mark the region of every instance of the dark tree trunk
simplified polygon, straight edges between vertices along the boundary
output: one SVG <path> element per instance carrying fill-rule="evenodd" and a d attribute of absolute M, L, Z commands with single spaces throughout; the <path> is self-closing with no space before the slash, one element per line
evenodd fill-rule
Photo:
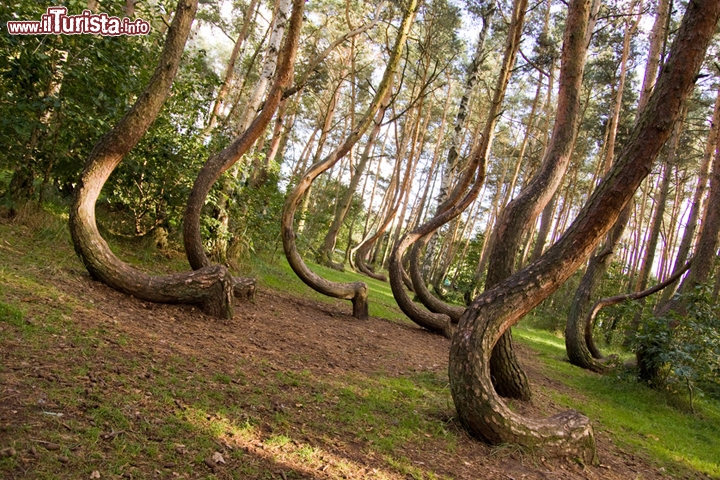
<path fill-rule="evenodd" d="M 412 281 L 414 291 L 421 303 L 433 313 L 448 315 L 453 323 L 457 323 L 465 308 L 447 304 L 433 295 L 427 287 L 422 276 L 421 263 L 421 254 L 431 235 L 425 235 L 419 239 L 413 244 L 410 256 L 410 277 Z"/>
<path fill-rule="evenodd" d="M 594 344 L 581 345 L 582 339 L 581 327 L 587 314 L 594 289 L 604 275 L 612 260 L 612 256 L 623 234 L 632 214 L 634 202 L 631 201 L 619 217 L 618 222 L 611 231 L 601 252 L 591 258 L 571 304 L 566 325 L 566 345 L 573 364 L 576 357 L 581 364 L 582 350 L 587 348 L 594 358 L 599 358 L 603 355 L 596 349 Z M 668 12 L 668 0 L 661 0 L 651 35 L 651 42 L 641 94 L 638 105 L 637 119 L 644 109 L 655 84 L 660 57 L 660 48 L 664 34 L 664 29 Z M 609 126 L 607 134 L 608 143 L 603 164 L 606 173 L 612 164 L 614 153 L 614 135 L 617 130 L 617 118 Z M 614 117 L 619 114 L 619 107 L 622 102 L 623 89 L 618 86 L 615 101 Z M 632 24 L 626 24 L 626 38 L 630 28 Z M 622 57 L 625 57 L 625 43 Z M 569 349 L 573 349 L 572 355 Z"/>
<path fill-rule="evenodd" d="M 210 261 L 205 254 L 200 228 L 200 218 L 203 206 L 209 191 L 222 174 L 230 168 L 248 151 L 270 122 L 282 98 L 283 91 L 291 81 L 301 26 L 304 3 L 300 0 L 294 0 L 288 35 L 276 74 L 275 81 L 269 92 L 263 109 L 246 130 L 223 150 L 209 159 L 203 166 L 195 181 L 188 200 L 184 217 L 183 230 L 185 249 L 188 260 L 193 269 L 199 269 L 210 265 Z M 277 19 L 277 25 L 286 20 Z"/>
<path fill-rule="evenodd" d="M 646 290 L 629 294 L 620 295 L 599 300 L 583 318 L 576 331 L 571 332 L 573 336 L 569 336 L 566 330 L 566 345 L 571 364 L 603 374 L 613 367 L 614 356 L 604 357 L 595 344 L 592 333 L 595 319 L 601 309 L 627 301 L 643 299 L 659 291 L 663 290 L 676 281 L 690 268 L 691 263 L 689 262 L 672 276 L 663 282 Z"/>
<path fill-rule="evenodd" d="M 593 358 L 602 359 L 602 354 L 593 345 L 583 344 L 584 335 L 583 330 L 584 321 L 587 316 L 588 307 L 596 286 L 606 271 L 613 256 L 615 250 L 623 234 L 632 211 L 632 201 L 620 214 L 618 220 L 606 239 L 605 244 L 601 250 L 591 257 L 586 270 L 576 291 L 569 310 L 565 333 L 566 347 L 571 364 L 583 367 L 584 350 L 588 349 Z"/>
<path fill-rule="evenodd" d="M 495 392 L 490 376 L 490 356 L 494 346 L 505 331 L 561 286 L 587 258 L 610 229 L 642 181 L 648 174 L 662 146 L 669 137 L 683 105 L 689 96 L 720 16 L 720 0 L 695 0 L 689 4 L 657 86 L 644 112 L 612 169 L 562 237 L 537 260 L 476 298 L 461 318 L 452 340 L 449 367 L 450 387 L 460 420 L 473 435 L 495 443 L 509 442 L 541 448 L 565 455 L 577 455 L 588 461 L 596 460 L 593 430 L 587 418 L 575 411 L 542 420 L 529 419 L 511 411 Z"/>

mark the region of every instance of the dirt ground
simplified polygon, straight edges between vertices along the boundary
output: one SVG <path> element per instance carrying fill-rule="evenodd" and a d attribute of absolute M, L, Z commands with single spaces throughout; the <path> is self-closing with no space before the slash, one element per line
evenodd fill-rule
<path fill-rule="evenodd" d="M 443 425 L 455 440 L 450 447 L 447 440 L 419 432 L 420 442 L 402 442 L 392 457 L 404 459 L 405 469 L 390 464 L 387 456 L 379 455 L 363 435 L 325 419 L 331 404 L 320 402 L 312 408 L 294 402 L 292 395 L 318 395 L 312 379 L 341 384 L 345 379 L 414 378 L 424 374 L 446 384 L 449 341 L 414 326 L 376 318 L 361 322 L 351 317 L 349 303 L 326 304 L 291 296 L 286 293 L 260 289 L 254 303 L 238 303 L 234 320 L 222 323 L 189 306 L 152 304 L 121 294 L 94 280 L 79 266 L 40 270 L 47 284 L 61 292 L 58 300 L 73 299 L 75 306 L 66 321 L 93 341 L 94 355 L 60 333 L 38 351 L 24 355 L 22 339 L 8 336 L 0 352 L 4 368 L 0 370 L 0 457 L 13 455 L 20 460 L 7 478 L 38 478 L 40 451 L 53 450 L 54 443 L 42 439 L 44 429 L 60 428 L 68 442 L 77 441 L 76 432 L 96 426 L 86 412 L 105 390 L 136 392 L 150 388 L 157 372 L 170 371 L 181 379 L 227 377 L 230 382 L 204 384 L 218 389 L 219 402 L 252 413 L 256 436 L 250 440 L 219 433 L 215 444 L 225 463 L 206 460 L 206 465 L 195 465 L 183 475 L 171 471 L 174 463 L 154 464 L 153 458 L 139 458 L 124 475 L 103 475 L 102 478 L 326 478 L 572 479 L 643 479 L 666 478 L 665 473 L 637 456 L 619 450 L 600 427 L 596 429 L 600 466 L 590 466 L 507 447 L 493 447 L 469 437 L 454 417 L 451 400 L 441 413 Z M 542 391 L 546 389 L 570 391 L 567 387 L 542 375 L 530 349 L 519 345 L 519 354 L 534 387 L 533 403 L 514 404 L 514 408 L 529 416 L 551 415 L 562 410 Z M 297 455 L 282 455 L 282 447 L 272 447 L 270 439 L 277 434 L 279 413 L 283 432 L 296 444 L 316 451 L 312 461 L 299 461 Z M 265 389 L 269 372 L 305 372 L 302 384 L 287 383 L 287 392 Z M 42 322 L 41 305 L 59 301 L 30 296 L 3 300 L 26 304 L 27 324 Z M 62 406 L 50 399 L 42 406 L 28 399 L 55 385 L 75 393 Z M 147 441 L 162 441 L 162 430 L 131 419 L 129 429 L 144 430 Z M 78 445 L 64 449 L 72 458 L 59 456 L 60 466 L 71 464 L 84 447 Z M 99 438 L 110 441 L 120 434 L 105 423 Z M 63 421 L 36 414 L 55 408 L 64 411 Z M 82 378 L 67 376 L 81 361 L 88 367 Z M 254 464 L 256 473 L 237 474 L 242 462 Z M 175 408 L 188 410 L 183 400 L 174 399 Z M 242 450 L 243 457 L 230 455 L 234 450 Z M 176 387 L 181 399 L 182 383 Z M 94 468 L 83 464 L 80 471 Z M 120 359 L 134 359 L 128 365 Z"/>

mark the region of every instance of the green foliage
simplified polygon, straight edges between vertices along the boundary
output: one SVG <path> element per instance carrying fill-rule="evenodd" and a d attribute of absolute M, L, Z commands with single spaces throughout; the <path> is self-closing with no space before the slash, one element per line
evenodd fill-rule
<path fill-rule="evenodd" d="M 0 160 L 0 170 L 14 172 L 15 179 L 24 178 L 20 186 L 25 196 L 36 195 L 53 183 L 65 194 L 70 191 L 92 146 L 124 113 L 148 80 L 162 44 L 158 41 L 159 35 L 155 31 L 148 36 L 126 37 L 103 37 L 87 35 L 48 36 L 0 35 L 0 123 L 0 148 L 5 153 Z M 39 19 L 48 5 L 37 2 L 18 1 L 0 4 L 0 19 Z M 65 3 L 70 13 L 79 13 L 87 6 L 85 2 L 71 1 Z M 103 10 L 112 15 L 120 13 L 121 4 L 114 4 Z M 9 182 L 1 182 L 0 194 L 7 190 Z"/>
<path fill-rule="evenodd" d="M 521 327 L 513 329 L 513 336 L 519 342 L 530 346 L 538 355 L 536 365 L 541 365 L 549 377 L 577 390 L 569 393 L 541 389 L 564 407 L 577 409 L 590 417 L 599 435 L 610 435 L 617 446 L 624 451 L 634 451 L 661 464 L 679 478 L 693 478 L 687 472 L 677 471 L 678 466 L 688 467 L 715 479 L 720 474 L 719 453 L 716 433 L 720 425 L 720 409 L 717 401 L 708 398 L 698 399 L 695 414 L 674 405 L 674 396 L 663 394 L 637 382 L 634 375 L 622 372 L 610 375 L 598 375 L 572 365 L 567 361 L 564 340 L 550 333 Z"/>
<path fill-rule="evenodd" d="M 0 148 L 5 153 L 0 159 L 0 195 L 6 194 L 4 204 L 15 207 L 14 197 L 47 198 L 49 193 L 61 200 L 71 194 L 86 158 L 99 137 L 108 131 L 127 111 L 148 83 L 162 48 L 162 4 L 145 5 L 138 14 L 153 24 L 150 35 L 113 37 L 85 35 L 30 36 L 0 35 Z M 124 160 L 109 180 L 101 199 L 109 209 L 126 214 L 111 226 L 119 233 L 130 235 L 144 234 L 155 226 L 173 227 L 179 225 L 185 201 L 196 172 L 210 153 L 209 147 L 199 133 L 219 82 L 203 50 L 189 48 L 184 56 L 170 96 L 159 117 L 137 147 Z M 0 4 L 0 19 L 39 19 L 47 6 L 26 0 Z M 88 7 L 85 1 L 63 2 L 72 15 Z M 121 14 L 122 3 L 103 5 L 103 12 L 112 15 Z"/>
<path fill-rule="evenodd" d="M 18 327 L 22 327 L 24 323 L 22 311 L 10 304 L 0 301 L 0 321 L 5 322 L 11 325 Z"/>
<path fill-rule="evenodd" d="M 282 255 L 282 244 L 280 234 L 280 219 L 284 204 L 284 194 L 279 191 L 275 182 L 268 182 L 257 188 L 244 188 L 235 198 L 230 208 L 231 216 L 230 231 L 232 235 L 228 257 L 237 265 L 247 265 L 249 261 L 248 254 L 262 254 L 270 260 L 275 259 L 278 254 Z"/>
<path fill-rule="evenodd" d="M 475 288 L 477 283 L 475 277 L 477 266 L 480 260 L 480 256 L 484 240 L 484 235 L 480 232 L 474 239 L 470 241 L 466 254 L 459 262 L 454 263 L 448 271 L 447 278 L 451 278 L 450 287 L 446 294 L 446 299 L 454 303 L 462 305 L 468 303 Z"/>
<path fill-rule="evenodd" d="M 677 299 L 684 308 L 682 313 L 672 311 L 662 316 L 647 315 L 637 336 L 637 343 L 642 346 L 648 358 L 661 373 L 661 383 L 671 390 L 687 389 L 692 403 L 695 387 L 705 385 L 716 391 L 720 385 L 720 306 L 712 301 L 712 285 L 699 285 L 692 290 L 679 295 Z"/>
<path fill-rule="evenodd" d="M 127 235 L 142 235 L 157 225 L 172 229 L 179 228 L 187 199 L 196 174 L 211 153 L 210 147 L 204 140 L 201 130 L 202 118 L 210 104 L 219 79 L 210 69 L 204 52 L 200 50 L 186 53 L 170 95 L 159 117 L 137 146 L 119 166 L 108 181 L 106 202 L 116 211 L 125 212 L 124 223 L 119 230 Z"/>
<path fill-rule="evenodd" d="M 578 271 L 572 276 L 554 293 L 539 305 L 531 314 L 528 318 L 529 322 L 533 327 L 543 329 L 552 332 L 564 332 L 569 308 L 582 276 L 582 272 Z"/>

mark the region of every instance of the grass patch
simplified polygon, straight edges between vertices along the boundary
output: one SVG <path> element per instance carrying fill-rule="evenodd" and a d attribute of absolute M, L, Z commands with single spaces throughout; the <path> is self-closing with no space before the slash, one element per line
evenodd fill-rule
<path fill-rule="evenodd" d="M 392 294 L 390 284 L 350 271 L 341 272 L 306 260 L 306 265 L 314 272 L 330 281 L 348 283 L 362 281 L 368 285 L 369 293 L 369 313 L 372 316 L 406 323 L 411 322 L 402 312 L 397 305 Z M 350 303 L 323 295 L 316 292 L 302 282 L 292 270 L 285 257 L 277 258 L 272 264 L 258 257 L 254 257 L 252 273 L 257 276 L 260 286 L 293 294 L 325 303 L 335 304 L 340 303 L 350 305 Z"/>
<path fill-rule="evenodd" d="M 262 357 L 242 358 L 227 364 L 209 363 L 213 352 L 180 355 L 163 353 L 161 341 L 150 328 L 140 337 L 122 329 L 86 293 L 73 299 L 48 282 L 48 275 L 84 275 L 84 270 L 66 242 L 62 225 L 59 236 L 48 235 L 45 227 L 1 224 L 0 236 L 13 240 L 7 247 L 23 255 L 2 248 L 0 257 L 0 350 L 6 352 L 0 374 L 12 379 L 13 391 L 3 400 L 14 416 L 0 429 L 0 450 L 12 447 L 14 454 L 0 457 L 0 478 L 67 479 L 88 478 L 97 470 L 103 478 L 296 478 L 320 470 L 332 478 L 361 477 L 367 466 L 338 452 L 352 441 L 362 442 L 365 453 L 379 459 L 393 450 L 428 441 L 448 438 L 455 445 L 455 433 L 448 432 L 438 410 L 448 410 L 446 381 L 427 374 L 405 379 L 349 373 L 332 379 L 315 377 L 310 371 L 277 368 Z M 377 460 L 374 478 L 398 478 L 399 473 L 391 463 Z M 121 257 L 136 258 L 142 264 L 149 253 L 133 252 L 131 243 L 118 242 Z M 427 468 L 415 468 L 415 478 L 438 478 Z M 284 272 L 291 275 L 298 290 L 308 290 L 285 265 Z M 152 268 L 163 272 L 175 261 L 166 259 Z M 63 267 L 52 267 L 53 257 L 65 258 Z M 381 285 L 387 303 L 392 299 L 387 286 Z M 77 285 L 85 289 L 97 288 L 85 280 Z M 226 463 L 213 463 L 218 452 Z M 158 315 L 136 311 L 134 315 Z"/>
<path fill-rule="evenodd" d="M 632 375 L 620 372 L 603 375 L 593 374 L 570 364 L 566 357 L 564 340 L 547 332 L 520 327 L 513 330 L 514 336 L 537 352 L 547 374 L 577 390 L 582 395 L 573 395 L 549 392 L 557 402 L 586 414 L 596 426 L 610 434 L 615 442 L 622 447 L 629 447 L 632 451 L 645 454 L 670 471 L 677 470 L 677 464 L 714 477 L 720 477 L 720 444 L 717 436 L 720 431 L 720 405 L 711 399 L 698 399 L 696 403 L 696 414 L 678 408 L 676 398 L 651 389 L 637 382 Z"/>

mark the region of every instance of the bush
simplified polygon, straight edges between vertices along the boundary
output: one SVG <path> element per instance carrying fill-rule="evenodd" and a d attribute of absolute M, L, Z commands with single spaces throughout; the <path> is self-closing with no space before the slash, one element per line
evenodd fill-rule
<path fill-rule="evenodd" d="M 696 389 L 700 389 L 717 392 L 720 385 L 720 306 L 714 303 L 712 297 L 712 287 L 708 285 L 699 285 L 695 289 L 680 295 L 679 299 L 685 307 L 684 313 L 670 312 L 665 315 L 657 317 L 650 315 L 644 322 L 637 336 L 638 345 L 642 346 L 648 358 L 660 373 L 659 384 L 671 390 L 687 389 L 690 396 L 691 405 Z"/>

